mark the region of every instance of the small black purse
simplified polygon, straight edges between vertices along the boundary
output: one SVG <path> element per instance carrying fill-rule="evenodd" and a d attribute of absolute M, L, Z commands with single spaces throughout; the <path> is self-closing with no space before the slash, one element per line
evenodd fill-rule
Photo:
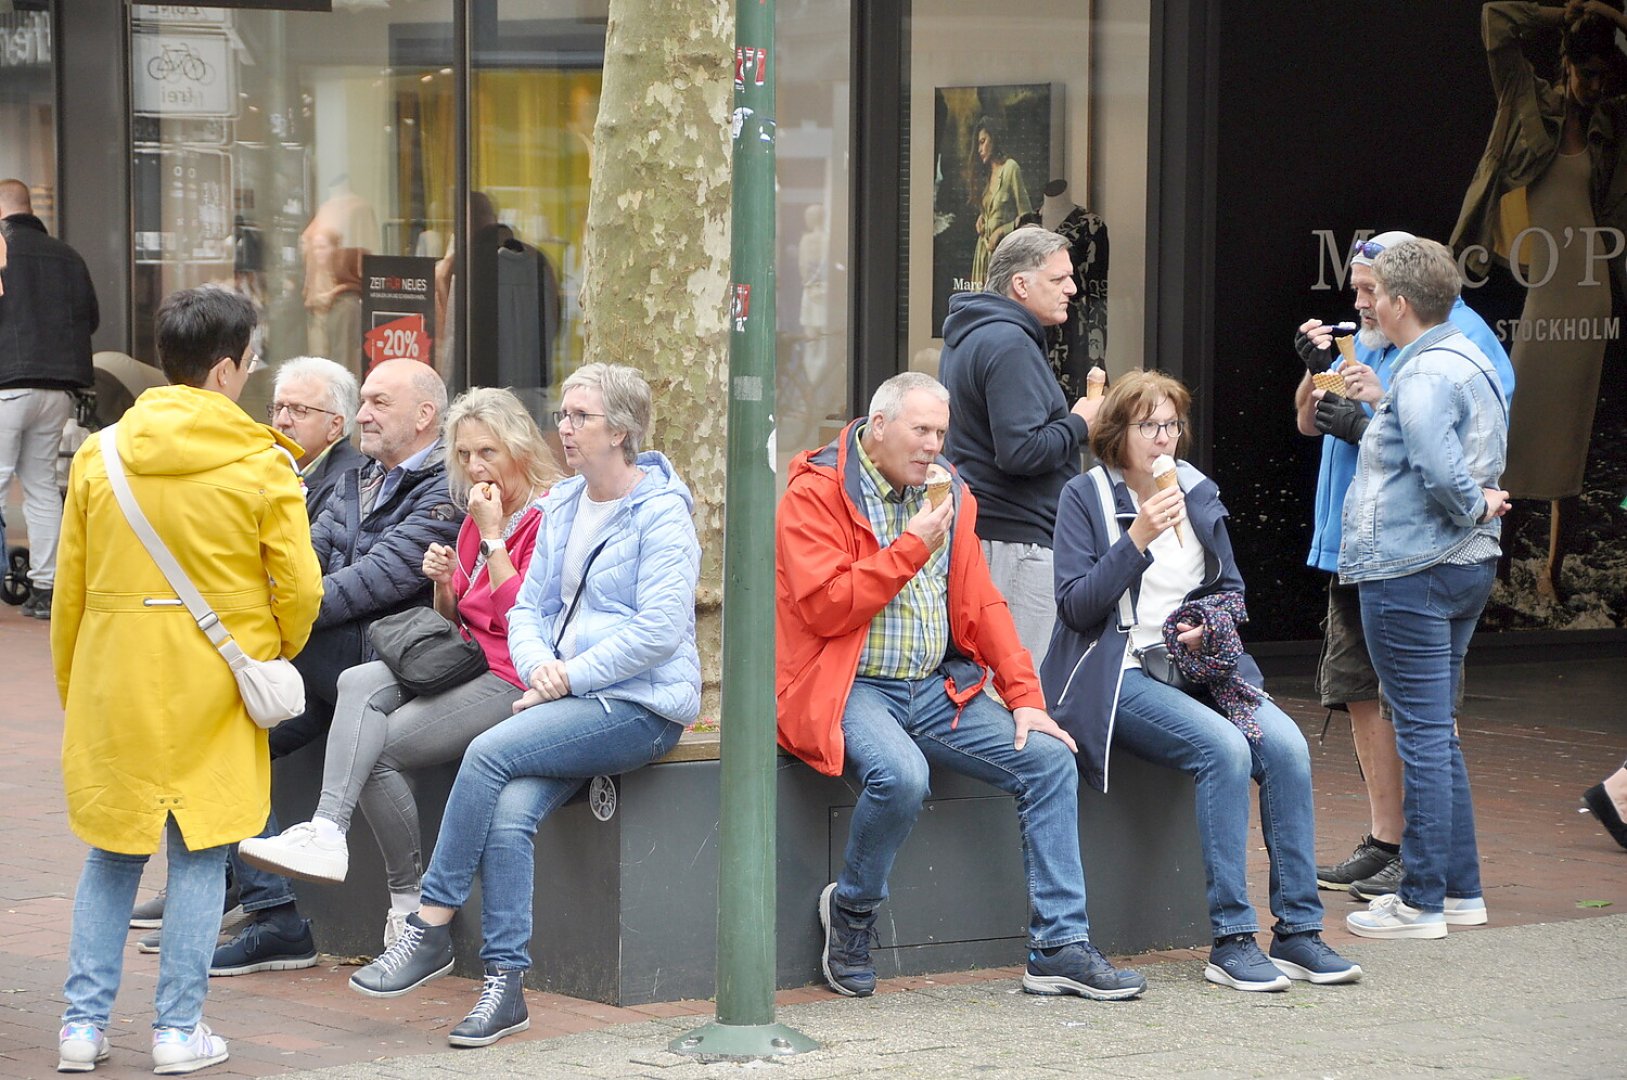
<path fill-rule="evenodd" d="M 418 696 L 432 695 L 462 685 L 490 670 L 483 650 L 477 642 L 465 639 L 457 627 L 431 608 L 417 607 L 374 621 L 367 633 L 373 649 L 394 675 L 401 686 Z"/>
<path fill-rule="evenodd" d="M 1160 643 L 1141 649 L 1131 649 L 1132 653 L 1141 663 L 1142 670 L 1148 677 L 1189 694 L 1197 692 L 1200 687 L 1181 673 L 1170 655 L 1170 647 L 1166 644 Z"/>

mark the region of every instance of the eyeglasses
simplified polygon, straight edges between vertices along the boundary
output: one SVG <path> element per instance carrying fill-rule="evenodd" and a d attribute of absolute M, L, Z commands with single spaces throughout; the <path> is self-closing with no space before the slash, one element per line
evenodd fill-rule
<path fill-rule="evenodd" d="M 242 369 L 245 375 L 251 375 L 265 368 L 265 365 L 258 355 L 251 350 L 245 357 L 241 364 Z"/>
<path fill-rule="evenodd" d="M 604 418 L 606 414 L 589 413 L 578 411 L 567 412 L 563 411 L 554 411 L 551 415 L 552 419 L 556 426 L 567 426 L 572 430 L 578 430 L 584 427 L 588 420 L 595 418 Z"/>
<path fill-rule="evenodd" d="M 1349 256 L 1350 261 L 1359 258 L 1374 259 L 1384 251 L 1387 247 L 1370 240 L 1356 240 L 1352 245 Z"/>
<path fill-rule="evenodd" d="M 300 404 L 283 402 L 274 402 L 266 405 L 266 413 L 268 421 L 274 421 L 280 412 L 287 410 L 295 421 L 303 421 L 312 413 L 320 413 L 328 415 L 341 415 L 334 411 Z"/>
<path fill-rule="evenodd" d="M 1137 423 L 1136 427 L 1140 435 L 1145 439 L 1153 441 L 1163 433 L 1167 432 L 1170 437 L 1178 439 L 1184 434 L 1186 422 L 1179 419 L 1164 422 L 1142 421 Z"/>

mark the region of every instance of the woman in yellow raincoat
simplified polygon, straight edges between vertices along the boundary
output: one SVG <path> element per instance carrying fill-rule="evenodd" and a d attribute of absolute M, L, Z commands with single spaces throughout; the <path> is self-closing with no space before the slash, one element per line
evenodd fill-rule
<path fill-rule="evenodd" d="M 120 980 L 124 940 L 143 866 L 165 836 L 169 866 L 152 1053 L 159 1074 L 185 1072 L 226 1059 L 226 1044 L 202 1022 L 202 1005 L 223 902 L 226 845 L 259 832 L 270 810 L 267 736 L 247 715 L 226 662 L 186 610 L 127 522 L 110 484 L 99 440 L 92 439 L 75 456 L 69 480 L 51 625 L 54 671 L 65 708 L 63 771 L 71 828 L 91 847 L 75 896 L 59 1069 L 86 1072 L 109 1055 L 106 1029 Z M 172 295 L 157 312 L 156 335 L 162 366 L 172 385 L 145 391 L 116 426 L 116 444 L 134 496 L 159 535 L 244 651 L 256 660 L 295 655 L 304 644 L 321 601 L 321 578 L 288 439 L 251 419 L 234 403 L 259 362 L 248 348 L 256 317 L 245 297 L 207 286 Z"/>

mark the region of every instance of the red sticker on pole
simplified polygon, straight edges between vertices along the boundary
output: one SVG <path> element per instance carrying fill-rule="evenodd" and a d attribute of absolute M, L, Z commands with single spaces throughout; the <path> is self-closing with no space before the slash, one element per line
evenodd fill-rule
<path fill-rule="evenodd" d="M 734 289 L 731 315 L 735 323 L 735 332 L 744 332 L 749 316 L 752 285 L 748 284 L 736 283 Z"/>
<path fill-rule="evenodd" d="M 364 340 L 364 351 L 368 359 L 370 368 L 386 360 L 404 358 L 431 363 L 431 339 L 426 330 L 424 316 L 412 314 L 379 324 L 366 332 Z"/>

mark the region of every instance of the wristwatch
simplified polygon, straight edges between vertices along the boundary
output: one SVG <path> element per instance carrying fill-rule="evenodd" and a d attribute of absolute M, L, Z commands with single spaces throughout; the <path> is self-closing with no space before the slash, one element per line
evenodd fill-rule
<path fill-rule="evenodd" d="M 502 539 L 491 540 L 487 539 L 480 540 L 479 550 L 482 558 L 488 560 L 498 551 L 502 551 L 506 553 L 506 548 Z"/>

